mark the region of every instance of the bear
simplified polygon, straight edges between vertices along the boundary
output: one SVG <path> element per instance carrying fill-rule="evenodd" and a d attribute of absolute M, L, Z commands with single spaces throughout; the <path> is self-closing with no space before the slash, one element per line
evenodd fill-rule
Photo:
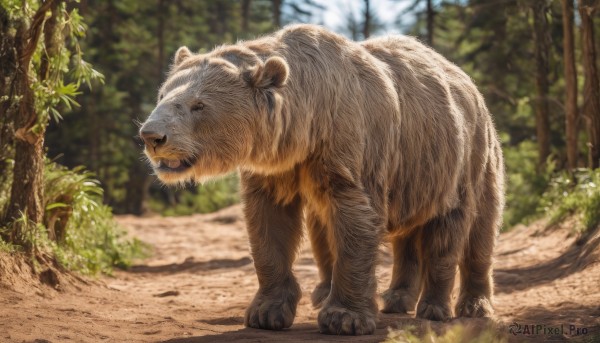
<path fill-rule="evenodd" d="M 205 54 L 193 54 L 186 46 L 178 49 L 165 82 L 160 89 L 156 106 L 140 129 L 147 157 L 158 178 L 166 184 L 198 182 L 238 170 L 240 177 L 243 208 L 259 288 L 245 315 L 246 327 L 277 330 L 291 327 L 302 292 L 291 268 L 306 227 L 321 278 L 310 299 L 320 309 L 317 320 L 320 333 L 352 336 L 374 333 L 378 310 L 375 272 L 380 244 L 389 240 L 394 262 L 390 287 L 382 294 L 383 312 L 404 313 L 415 311 L 417 318 L 442 321 L 457 317 L 488 317 L 493 315 L 492 257 L 504 203 L 504 163 L 500 144 L 490 113 L 472 80 L 459 68 L 414 38 L 396 35 L 355 42 L 317 25 L 292 25 L 261 38 L 220 46 Z M 450 301 L 457 270 L 460 275 L 460 293 L 454 308 Z"/>

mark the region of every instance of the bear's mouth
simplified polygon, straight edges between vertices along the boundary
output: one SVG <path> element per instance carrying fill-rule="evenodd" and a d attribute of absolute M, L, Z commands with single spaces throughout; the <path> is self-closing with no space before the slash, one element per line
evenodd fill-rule
<path fill-rule="evenodd" d="M 160 159 L 157 164 L 156 168 L 160 171 L 165 172 L 177 173 L 182 172 L 188 169 L 193 165 L 194 161 L 187 159 L 178 160 L 176 159 Z"/>

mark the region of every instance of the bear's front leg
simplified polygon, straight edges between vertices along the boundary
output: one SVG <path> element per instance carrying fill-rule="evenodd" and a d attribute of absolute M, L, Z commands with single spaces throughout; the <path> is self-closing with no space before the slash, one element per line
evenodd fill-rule
<path fill-rule="evenodd" d="M 319 329 L 322 333 L 342 335 L 356 335 L 371 334 L 375 331 L 376 323 L 377 305 L 375 299 L 376 286 L 375 267 L 381 222 L 370 204 L 369 199 L 361 187 L 348 182 L 336 182 L 331 194 L 330 214 L 331 222 L 331 243 L 334 261 L 330 296 L 324 301 L 323 307 L 318 316 Z"/>
<path fill-rule="evenodd" d="M 243 174 L 242 178 L 244 209 L 253 259 L 259 283 L 259 289 L 254 299 L 248 308 L 245 315 L 245 325 L 253 328 L 279 330 L 290 327 L 293 323 L 297 305 L 301 296 L 301 290 L 293 274 L 291 269 L 301 237 L 302 228 L 301 215 L 301 202 L 297 194 L 285 199 L 277 199 L 274 187 L 278 184 L 274 178 Z"/>

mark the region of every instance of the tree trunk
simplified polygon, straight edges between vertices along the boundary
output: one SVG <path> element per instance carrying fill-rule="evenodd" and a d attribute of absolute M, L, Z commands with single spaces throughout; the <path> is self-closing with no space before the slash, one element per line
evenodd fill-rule
<path fill-rule="evenodd" d="M 43 59 L 53 57 L 53 42 L 60 0 L 49 0 L 42 3 L 31 21 L 30 27 L 24 30 L 24 22 L 16 33 L 15 46 L 18 58 L 18 71 L 12 81 L 9 99 L 20 96 L 20 102 L 16 105 L 15 132 L 15 161 L 11 191 L 10 202 L 3 219 L 3 224 L 9 225 L 13 223 L 9 238 L 11 242 L 21 245 L 27 245 L 27 241 L 24 236 L 24 231 L 29 223 L 14 222 L 24 214 L 28 221 L 34 224 L 38 224 L 42 222 L 44 212 L 43 203 L 43 182 L 44 160 L 43 146 L 46 122 L 39 122 L 35 107 L 35 98 L 30 82 L 30 71 L 31 59 L 38 45 L 42 30 L 44 31 L 47 44 L 51 44 L 50 49 L 42 60 L 39 77 L 41 81 L 47 76 L 49 61 Z M 49 9 L 53 14 L 46 20 L 46 13 Z M 37 125 L 35 132 L 31 129 Z"/>
<path fill-rule="evenodd" d="M 17 72 L 18 65 L 15 47 L 15 38 L 12 32 L 13 26 L 11 24 L 9 16 L 4 7 L 0 5 L 0 76 L 0 95 L 8 95 L 10 92 L 11 80 Z M 10 101 L 0 101 L 0 192 L 9 184 L 9 172 L 11 165 L 8 160 L 12 157 L 14 141 L 14 119 L 12 115 L 13 109 L 10 108 L 15 105 Z M 0 208 L 0 218 L 2 218 L 5 209 Z"/>
<path fill-rule="evenodd" d="M 273 23 L 276 29 L 280 28 L 281 26 L 281 10 L 282 0 L 272 0 L 272 4 L 273 8 L 272 7 L 273 13 Z"/>
<path fill-rule="evenodd" d="M 371 24 L 370 22 L 371 18 L 370 5 L 370 0 L 364 0 L 365 7 L 364 12 L 363 39 L 368 39 L 370 35 L 370 28 Z"/>
<path fill-rule="evenodd" d="M 547 19 L 548 4 L 546 0 L 536 0 L 532 7 L 534 19 L 535 56 L 536 64 L 536 100 L 535 104 L 536 120 L 536 131 L 538 143 L 538 148 L 539 166 L 544 165 L 550 153 L 550 134 L 548 97 L 549 87 L 548 77 L 549 69 L 549 48 L 550 44 L 548 34 L 549 31 Z"/>
<path fill-rule="evenodd" d="M 164 69 L 164 60 L 165 56 L 164 51 L 164 39 L 165 21 L 164 14 L 165 10 L 164 5 L 164 0 L 159 0 L 157 5 L 158 9 L 158 18 L 157 37 L 158 53 L 157 74 L 158 84 L 162 84 L 162 81 Z"/>
<path fill-rule="evenodd" d="M 568 166 L 570 170 L 577 168 L 578 150 L 578 137 L 577 119 L 578 115 L 577 102 L 577 74 L 575 62 L 575 53 L 573 23 L 574 11 L 573 0 L 562 0 L 563 18 L 563 46 L 564 72 L 566 87 L 565 115 L 566 133 L 566 142 Z"/>
<path fill-rule="evenodd" d="M 250 8 L 251 0 L 242 0 L 241 9 L 241 14 L 242 20 L 241 25 L 242 33 L 244 34 L 248 34 L 249 26 Z"/>
<path fill-rule="evenodd" d="M 126 184 L 125 212 L 136 215 L 142 215 L 148 211 L 146 203 L 149 195 L 149 188 L 152 180 L 148 173 L 147 165 L 143 162 L 135 160 L 129 170 L 129 179 Z M 165 32 L 164 0 L 158 0 L 158 16 L 157 39 L 157 49 L 158 53 L 157 64 L 157 80 L 158 84 L 162 84 L 165 64 L 164 59 L 165 43 L 164 36 Z M 141 105 L 136 97 L 131 104 L 132 109 L 131 114 L 141 113 Z M 215 9 L 218 19 L 224 11 L 223 5 L 217 4 Z M 216 26 L 225 24 L 223 22 L 219 23 L 215 22 L 213 29 L 218 34 L 222 28 Z M 136 145 L 133 149 L 137 151 L 140 147 Z M 136 119 L 134 114 L 132 121 Z"/>
<path fill-rule="evenodd" d="M 148 211 L 147 204 L 147 200 L 149 196 L 149 190 L 152 179 L 149 173 L 147 164 L 138 158 L 134 158 L 128 171 L 128 180 L 125 185 L 126 192 L 123 212 L 136 215 L 143 215 Z M 142 112 L 142 106 L 141 97 L 131 97 L 129 105 L 131 109 L 130 113 L 131 115 L 130 119 L 133 121 L 137 118 L 137 114 Z M 134 138 L 131 141 L 132 146 L 130 151 L 139 151 L 140 147 L 138 143 Z M 117 211 L 122 212 L 122 209 L 116 209 Z"/>
<path fill-rule="evenodd" d="M 584 102 L 584 113 L 586 120 L 588 130 L 588 164 L 590 168 L 595 169 L 599 167 L 600 161 L 600 85 L 598 71 L 596 63 L 596 56 L 593 18 L 595 10 L 594 1 L 586 0 L 579 0 L 579 10 L 581 18 L 582 42 L 583 62 L 585 75 L 584 90 L 583 94 Z"/>
<path fill-rule="evenodd" d="M 142 215 L 148 211 L 146 201 L 149 195 L 149 188 L 152 180 L 148 174 L 148 169 L 146 164 L 138 160 L 134 161 L 132 166 L 129 170 L 129 179 L 126 185 L 125 212 L 136 215 Z"/>
<path fill-rule="evenodd" d="M 428 44 L 432 47 L 434 46 L 434 37 L 433 39 L 434 31 L 434 22 L 435 12 L 433 8 L 433 5 L 432 0 L 427 0 L 427 40 Z"/>

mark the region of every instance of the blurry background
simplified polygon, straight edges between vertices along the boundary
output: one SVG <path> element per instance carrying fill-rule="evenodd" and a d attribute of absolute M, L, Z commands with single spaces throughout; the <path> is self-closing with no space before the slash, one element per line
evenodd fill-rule
<path fill-rule="evenodd" d="M 27 42 L 27 28 L 34 33 L 36 12 L 47 5 L 46 21 L 31 62 L 36 115 L 28 125 L 18 120 L 19 92 L 13 93 L 7 82 L 0 85 L 5 104 L 14 104 L 2 107 L 1 174 L 0 200 L 5 240 L 14 240 L 13 224 L 18 219 L 48 226 L 66 225 L 78 191 L 102 196 L 98 201 L 109 205 L 114 213 L 179 215 L 209 212 L 239 202 L 237 175 L 231 175 L 219 181 L 183 189 L 166 188 L 157 181 L 143 159 L 141 145 L 135 138 L 139 122 L 144 120 L 154 107 L 157 89 L 164 79 L 174 52 L 183 44 L 198 52 L 211 50 L 216 46 L 268 34 L 289 23 L 317 23 L 357 41 L 385 34 L 403 33 L 416 36 L 465 70 L 474 80 L 485 97 L 503 142 L 508 178 L 505 229 L 548 213 L 556 221 L 573 214 L 582 217 L 580 230 L 595 226 L 600 220 L 600 201 L 598 164 L 600 160 L 600 97 L 597 66 L 600 41 L 599 0 L 244 0 L 134 0 L 28 1 L 2 0 L 2 66 L 6 82 L 19 65 L 11 54 L 20 41 Z M 19 164 L 19 129 L 24 127 L 42 139 L 46 156 L 45 188 L 55 193 L 32 191 L 13 184 L 23 180 L 15 170 L 26 170 L 27 161 Z M 70 173 L 58 165 L 72 169 L 81 166 L 93 173 L 77 180 L 80 170 L 69 176 L 81 183 L 73 192 L 64 194 L 49 173 Z M 24 205 L 33 195 L 43 198 L 44 209 L 33 211 Z M 94 184 L 94 190 L 85 188 L 86 181 Z M 22 188 L 30 193 L 28 198 L 19 193 Z"/>
<path fill-rule="evenodd" d="M 187 1 L 85 0 L 76 5 L 89 28 L 81 43 L 85 60 L 105 76 L 104 85 L 95 85 L 77 98 L 81 106 L 66 114 L 62 122 L 51 122 L 47 138 L 48 156 L 69 167 L 84 165 L 96 174 L 105 189 L 104 201 L 112 206 L 115 212 L 141 214 L 149 210 L 171 215 L 213 211 L 237 201 L 237 182 L 234 176 L 204 186 L 176 189 L 161 187 L 141 158 L 141 148 L 133 138 L 137 131 L 136 121 L 143 121 L 153 108 L 158 87 L 163 80 L 173 54 L 179 46 L 186 45 L 196 51 L 208 51 L 218 45 L 267 34 L 286 24 L 304 22 L 320 24 L 356 40 L 392 33 L 403 33 L 416 36 L 460 66 L 472 77 L 483 93 L 493 115 L 504 144 L 510 181 L 506 226 L 511 226 L 537 210 L 539 196 L 545 191 L 551 173 L 569 167 L 566 133 L 567 104 L 564 53 L 574 53 L 578 88 L 582 91 L 585 78 L 581 46 L 581 19 L 577 10 L 570 27 L 564 27 L 562 1 L 534 0 L 473 0 L 469 1 L 403 0 L 303 0 Z M 588 166 L 587 134 L 583 98 L 580 91 L 572 123 L 577 134 L 573 142 L 575 154 L 571 167 Z M 566 51 L 563 43 L 565 29 L 571 30 L 574 37 L 572 51 Z M 596 31 L 600 30 L 600 20 L 593 18 Z M 596 50 L 600 39 L 595 39 Z"/>

